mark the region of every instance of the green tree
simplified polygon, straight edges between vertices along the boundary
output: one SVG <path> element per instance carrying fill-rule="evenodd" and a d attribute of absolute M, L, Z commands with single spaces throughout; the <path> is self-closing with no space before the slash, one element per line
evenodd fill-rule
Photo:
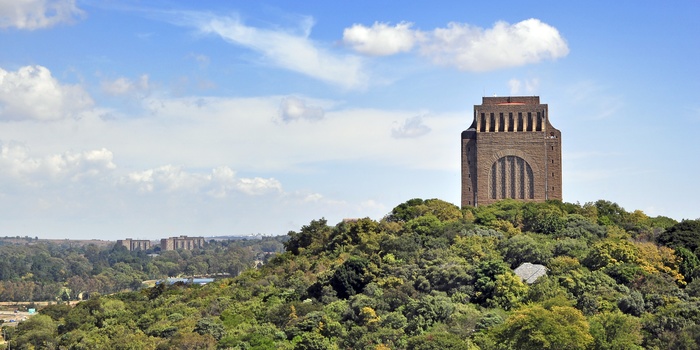
<path fill-rule="evenodd" d="M 53 305 L 49 305 L 39 310 L 39 313 L 51 317 L 54 321 L 58 321 L 68 315 L 72 308 L 69 304 L 55 304 Z"/>
<path fill-rule="evenodd" d="M 406 328 L 407 333 L 416 335 L 423 332 L 436 323 L 443 322 L 449 318 L 454 311 L 454 306 L 452 301 L 448 297 L 437 295 L 423 295 L 420 299 L 411 301 L 404 307 L 404 315 L 408 320 L 408 324 Z"/>
<path fill-rule="evenodd" d="M 566 220 L 562 211 L 556 206 L 540 203 L 528 203 L 524 205 L 523 212 L 523 221 L 525 230 L 549 235 L 557 233 L 565 228 L 566 224 Z"/>
<path fill-rule="evenodd" d="M 373 277 L 369 271 L 369 261 L 360 257 L 351 257 L 336 269 L 329 282 L 340 298 L 347 298 L 361 292 L 366 285 L 371 282 Z"/>
<path fill-rule="evenodd" d="M 463 216 L 461 211 L 458 206 L 448 202 L 438 199 L 429 199 L 424 202 L 424 204 L 427 208 L 427 212 L 433 215 L 443 222 L 448 222 L 461 220 Z"/>
<path fill-rule="evenodd" d="M 523 221 L 523 202 L 512 199 L 505 199 L 487 206 L 480 206 L 476 208 L 475 217 L 475 222 L 479 224 L 489 226 L 493 221 L 502 220 L 509 222 L 515 227 L 522 227 Z"/>
<path fill-rule="evenodd" d="M 17 331 L 18 335 L 12 343 L 12 348 L 27 349 L 33 348 L 44 349 L 53 349 L 57 347 L 57 338 L 56 329 L 57 323 L 49 316 L 40 314 L 31 317 L 25 321 L 21 322 L 17 327 Z"/>
<path fill-rule="evenodd" d="M 590 318 L 590 332 L 594 339 L 592 349 L 595 350 L 642 350 L 641 346 L 643 339 L 641 332 L 641 321 L 635 317 L 623 314 L 619 312 L 612 312 L 610 313 L 601 313 Z"/>
<path fill-rule="evenodd" d="M 523 263 L 528 262 L 538 264 L 546 264 L 553 254 L 551 245 L 542 239 L 538 240 L 530 234 L 522 234 L 511 237 L 500 246 L 505 260 L 513 267 L 517 267 Z"/>
<path fill-rule="evenodd" d="M 700 246 L 700 220 L 684 220 L 670 227 L 665 231 L 658 235 L 657 240 L 658 243 L 674 248 L 679 247 L 684 247 L 697 255 L 700 251 L 698 249 Z"/>
<path fill-rule="evenodd" d="M 565 306 L 561 307 L 555 306 L 549 310 L 537 305 L 531 305 L 515 312 L 500 326 L 495 331 L 495 336 L 499 344 L 508 349 L 530 350 L 557 349 L 584 350 L 593 342 L 593 338 L 589 332 L 589 324 L 580 311 L 574 308 Z"/>
<path fill-rule="evenodd" d="M 303 249 L 307 249 L 313 245 L 316 247 L 322 247 L 326 244 L 332 229 L 327 224 L 327 220 L 323 218 L 319 220 L 314 220 L 308 225 L 303 226 L 300 232 L 291 231 L 288 233 L 289 239 L 284 245 L 287 251 L 289 251 L 298 256 Z"/>
<path fill-rule="evenodd" d="M 491 307 L 500 307 L 506 309 L 510 309 L 517 305 L 527 292 L 527 287 L 522 283 L 521 279 L 514 274 L 507 264 L 499 260 L 489 260 L 487 261 L 482 261 L 477 265 L 475 273 L 474 288 L 475 292 L 474 297 L 474 301 L 484 306 Z"/>
<path fill-rule="evenodd" d="M 427 208 L 424 204 L 424 200 L 419 198 L 414 198 L 396 206 L 386 218 L 387 221 L 394 222 L 406 222 L 410 220 L 418 217 L 422 215 L 426 212 Z"/>
<path fill-rule="evenodd" d="M 337 349 L 336 345 L 331 343 L 328 339 L 317 333 L 311 332 L 306 332 L 301 335 L 294 340 L 295 343 L 294 350 L 328 350 Z"/>
<path fill-rule="evenodd" d="M 425 333 L 408 339 L 406 350 L 471 350 L 478 349 L 467 339 L 463 339 L 458 336 L 457 335 L 445 332 L 438 332 L 434 333 Z"/>
<path fill-rule="evenodd" d="M 692 281 L 700 274 L 700 259 L 691 251 L 684 247 L 680 246 L 675 249 L 675 254 L 679 261 L 679 271 L 684 277 L 686 282 L 690 283 Z"/>
<path fill-rule="evenodd" d="M 621 207 L 616 203 L 604 200 L 597 200 L 594 204 L 597 210 L 598 216 L 598 223 L 605 225 L 616 225 L 621 226 L 629 221 L 629 213 L 627 212 Z"/>
<path fill-rule="evenodd" d="M 193 331 L 201 335 L 211 335 L 214 339 L 218 340 L 222 338 L 225 332 L 223 325 L 218 321 L 211 318 L 202 318 L 196 322 L 195 327 Z"/>

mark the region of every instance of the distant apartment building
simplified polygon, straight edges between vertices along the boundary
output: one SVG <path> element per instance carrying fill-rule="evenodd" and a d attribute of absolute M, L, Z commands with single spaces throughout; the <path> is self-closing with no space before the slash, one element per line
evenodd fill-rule
<path fill-rule="evenodd" d="M 117 244 L 126 247 L 129 251 L 142 250 L 147 250 L 151 248 L 151 241 L 149 240 L 136 240 L 129 238 L 122 240 L 117 240 Z"/>
<path fill-rule="evenodd" d="M 161 250 L 175 250 L 179 249 L 190 250 L 197 248 L 201 248 L 205 245 L 205 241 L 203 237 L 194 237 L 180 236 L 178 237 L 173 237 L 161 239 Z"/>

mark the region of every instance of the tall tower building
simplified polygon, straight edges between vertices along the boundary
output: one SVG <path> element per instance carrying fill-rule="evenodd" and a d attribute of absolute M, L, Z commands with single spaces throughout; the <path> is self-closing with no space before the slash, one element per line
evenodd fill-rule
<path fill-rule="evenodd" d="M 550 124 L 547 104 L 541 104 L 539 96 L 513 96 L 509 97 L 483 97 L 482 104 L 474 106 L 474 120 L 470 127 L 461 133 L 462 206 L 487 205 L 505 198 L 511 198 L 526 201 L 544 201 L 550 199 L 562 199 L 561 132 Z"/>

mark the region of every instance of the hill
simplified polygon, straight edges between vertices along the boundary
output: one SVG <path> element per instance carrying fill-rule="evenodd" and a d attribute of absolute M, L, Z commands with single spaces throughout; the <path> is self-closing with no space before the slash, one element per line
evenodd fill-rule
<path fill-rule="evenodd" d="M 80 349 L 421 349 L 695 349 L 700 339 L 700 289 L 698 250 L 700 243 L 700 223 L 696 220 L 679 222 L 665 217 L 650 218 L 640 211 L 628 212 L 613 202 L 600 201 L 583 205 L 557 202 L 525 203 L 508 200 L 477 208 L 460 209 L 442 200 L 412 199 L 396 207 L 382 220 L 361 219 L 344 221 L 332 226 L 322 218 L 289 233 L 283 252 L 258 269 L 249 269 L 237 277 L 200 286 L 163 284 L 135 292 L 96 296 L 73 307 L 54 305 L 40 310 L 40 314 L 20 324 L 10 335 L 13 346 Z M 543 264 L 548 272 L 529 285 L 513 272 L 522 263 Z"/>

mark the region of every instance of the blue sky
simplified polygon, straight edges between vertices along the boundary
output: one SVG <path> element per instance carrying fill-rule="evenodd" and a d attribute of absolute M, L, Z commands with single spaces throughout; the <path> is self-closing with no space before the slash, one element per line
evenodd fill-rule
<path fill-rule="evenodd" d="M 391 2 L 267 1 L 134 1 L 0 0 L 0 235 L 26 235 L 44 238 L 153 239 L 175 235 L 280 235 L 324 216 L 333 224 L 346 217 L 381 218 L 395 206 L 411 198 L 438 198 L 458 204 L 460 189 L 460 133 L 471 124 L 473 105 L 481 103 L 481 96 L 538 95 L 549 105 L 551 123 L 562 131 L 564 201 L 585 203 L 605 198 L 631 210 L 678 219 L 699 217 L 700 79 L 700 5 L 697 1 L 661 2 L 522 1 L 500 2 L 437 1 L 398 6 Z"/>

